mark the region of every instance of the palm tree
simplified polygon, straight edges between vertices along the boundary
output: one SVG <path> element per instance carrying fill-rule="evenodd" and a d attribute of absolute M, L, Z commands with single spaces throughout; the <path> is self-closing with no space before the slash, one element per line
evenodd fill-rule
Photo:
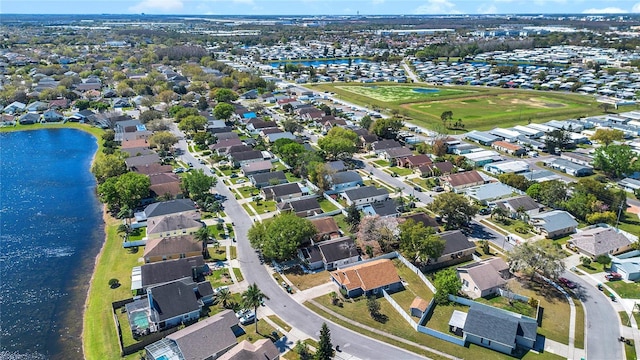
<path fill-rule="evenodd" d="M 215 299 L 215 303 L 222 303 L 223 308 L 227 308 L 228 304 L 231 299 L 231 292 L 227 289 L 222 289 L 216 294 Z"/>
<path fill-rule="evenodd" d="M 208 258 L 209 256 L 207 245 L 210 236 L 208 230 L 207 226 L 205 224 L 205 226 L 197 231 L 195 235 L 195 239 L 198 241 L 202 243 L 202 254 L 204 258 Z"/>
<path fill-rule="evenodd" d="M 268 299 L 270 298 L 261 292 L 261 291 L 255 283 L 252 283 L 245 292 L 242 293 L 242 300 L 243 306 L 248 308 L 253 307 L 256 318 L 255 323 L 256 329 L 256 333 L 258 333 L 258 326 L 257 309 L 262 303 L 264 299 Z"/>
<path fill-rule="evenodd" d="M 502 221 L 506 215 L 506 211 L 502 208 L 497 206 L 495 207 L 494 207 L 491 213 L 491 219 L 493 219 L 495 215 L 495 217 L 498 221 Z"/>

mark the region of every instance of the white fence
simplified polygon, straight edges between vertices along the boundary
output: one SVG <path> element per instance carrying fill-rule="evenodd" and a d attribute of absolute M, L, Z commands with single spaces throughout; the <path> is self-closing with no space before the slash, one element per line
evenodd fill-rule
<path fill-rule="evenodd" d="M 411 317 L 393 298 L 383 289 L 383 296 L 402 317 L 415 329 L 417 329 L 417 324 Z"/>

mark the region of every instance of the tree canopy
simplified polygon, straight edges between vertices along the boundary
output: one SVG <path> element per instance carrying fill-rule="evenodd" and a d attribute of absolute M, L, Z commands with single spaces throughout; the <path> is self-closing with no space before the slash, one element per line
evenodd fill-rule
<path fill-rule="evenodd" d="M 403 123 L 401 119 L 395 118 L 382 118 L 376 120 L 371 127 L 371 131 L 376 135 L 382 138 L 389 139 L 395 139 L 399 130 L 403 127 Z"/>
<path fill-rule="evenodd" d="M 564 269 L 564 262 L 563 260 L 565 256 L 562 250 L 549 240 L 541 240 L 534 242 L 526 242 L 513 248 L 508 254 L 508 263 L 512 271 L 520 271 L 528 275 L 533 278 L 537 272 L 546 277 L 556 279 Z"/>
<path fill-rule="evenodd" d="M 184 189 L 187 193 L 190 198 L 195 201 L 199 201 L 205 198 L 210 192 L 211 187 L 215 186 L 217 182 L 217 178 L 207 175 L 206 175 L 202 169 L 196 169 L 186 174 L 182 179 L 182 184 Z"/>
<path fill-rule="evenodd" d="M 249 230 L 248 235 L 250 242 L 254 248 L 261 249 L 264 257 L 274 259 L 279 261 L 291 259 L 295 257 L 298 247 L 302 244 L 306 242 L 317 233 L 317 229 L 309 220 L 302 218 L 290 213 L 285 213 L 277 216 L 272 219 L 265 224 L 259 223 L 255 223 Z"/>
<path fill-rule="evenodd" d="M 203 116 L 197 115 L 191 115 L 184 118 L 180 121 L 178 126 L 180 130 L 194 133 L 200 130 L 204 130 L 207 123 L 207 119 Z"/>
<path fill-rule="evenodd" d="M 335 159 L 343 159 L 350 158 L 357 149 L 356 145 L 358 140 L 358 136 L 354 131 L 340 127 L 333 127 L 326 135 L 318 140 L 318 146 L 324 151 L 328 158 Z"/>
<path fill-rule="evenodd" d="M 627 145 L 616 145 L 613 144 L 596 149 L 593 162 L 594 166 L 595 167 L 602 170 L 606 175 L 613 179 L 618 179 L 639 170 L 640 168 L 636 153 Z"/>
<path fill-rule="evenodd" d="M 326 323 L 323 323 L 321 327 L 320 332 L 319 338 L 318 347 L 314 356 L 314 360 L 329 360 L 333 359 L 334 352 L 332 343 L 331 342 L 331 336 L 330 331 Z"/>
<path fill-rule="evenodd" d="M 127 168 L 125 163 L 123 153 L 115 153 L 113 154 L 106 154 L 103 156 L 96 157 L 91 170 L 95 177 L 98 183 L 103 183 L 109 178 L 118 176 L 123 174 L 127 172 Z"/>
<path fill-rule="evenodd" d="M 98 193 L 102 202 L 106 204 L 110 210 L 115 212 L 123 208 L 133 209 L 137 207 L 142 199 L 148 197 L 149 193 L 150 181 L 148 176 L 132 172 L 128 172 L 116 177 L 110 177 L 103 183 L 98 186 Z"/>
<path fill-rule="evenodd" d="M 178 142 L 178 138 L 170 132 L 166 131 L 158 131 L 153 134 L 149 139 L 151 146 L 157 147 L 164 151 L 169 151 L 170 147 Z"/>
<path fill-rule="evenodd" d="M 431 258 L 435 259 L 441 256 L 445 246 L 445 242 L 441 237 L 437 235 L 432 227 L 425 227 L 422 222 L 416 222 L 412 219 L 408 219 L 403 223 L 399 225 L 400 233 L 400 249 L 405 257 L 417 263 L 425 262 Z"/>
<path fill-rule="evenodd" d="M 449 269 L 442 270 L 435 273 L 434 286 L 436 288 L 436 292 L 434 296 L 436 303 L 441 304 L 445 304 L 449 302 L 448 297 L 449 294 L 453 295 L 457 295 L 462 286 L 461 281 L 456 272 L 453 268 L 447 268 Z"/>
<path fill-rule="evenodd" d="M 440 216 L 445 223 L 445 229 L 458 229 L 465 226 L 477 212 L 477 208 L 470 203 L 469 200 L 462 195 L 454 193 L 443 193 L 435 197 L 433 202 L 429 205 L 431 210 Z"/>
<path fill-rule="evenodd" d="M 594 141 L 597 141 L 607 146 L 616 141 L 620 141 L 624 139 L 624 133 L 620 130 L 614 129 L 598 128 L 595 132 L 590 139 Z"/>
<path fill-rule="evenodd" d="M 223 103 L 229 103 L 238 99 L 238 94 L 233 91 L 229 89 L 223 88 L 215 90 L 215 97 L 218 102 Z"/>
<path fill-rule="evenodd" d="M 226 103 L 220 103 L 215 106 L 215 107 L 213 111 L 213 116 L 214 114 L 215 118 L 223 120 L 227 120 L 234 114 L 235 110 L 234 106 L 230 104 Z"/>

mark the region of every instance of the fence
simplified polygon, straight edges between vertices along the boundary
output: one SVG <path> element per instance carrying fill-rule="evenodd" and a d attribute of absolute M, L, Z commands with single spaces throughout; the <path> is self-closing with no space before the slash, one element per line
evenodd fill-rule
<path fill-rule="evenodd" d="M 130 248 L 134 247 L 145 246 L 147 241 L 146 238 L 145 240 L 129 241 L 124 241 L 123 244 L 123 248 Z"/>
<path fill-rule="evenodd" d="M 384 297 L 401 316 L 415 329 L 417 329 L 417 325 L 415 321 L 413 320 L 409 314 L 408 315 L 401 306 L 383 289 L 382 293 Z"/>
<path fill-rule="evenodd" d="M 461 338 L 451 335 L 420 325 L 417 327 L 417 331 L 434 337 L 460 346 L 465 346 L 465 341 Z"/>
<path fill-rule="evenodd" d="M 529 302 L 529 297 L 517 294 L 510 291 L 499 288 L 498 291 L 499 295 L 504 297 L 525 302 Z"/>
<path fill-rule="evenodd" d="M 396 252 L 397 257 L 401 262 L 419 276 L 420 278 L 434 294 L 436 292 L 435 288 L 422 272 L 416 267 L 403 257 L 403 256 Z"/>

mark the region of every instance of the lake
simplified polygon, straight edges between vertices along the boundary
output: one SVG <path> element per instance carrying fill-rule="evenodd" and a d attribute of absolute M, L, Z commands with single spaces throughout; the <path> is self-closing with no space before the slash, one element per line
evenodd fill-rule
<path fill-rule="evenodd" d="M 89 170 L 92 158 L 97 149 L 96 138 L 84 132 L 71 129 L 47 129 L 41 130 L 0 133 L 0 158 L 2 162 L 0 173 L 0 218 L 1 222 L 0 241 L 0 289 L 1 359 L 82 359 L 81 329 L 83 307 L 95 259 L 104 240 L 104 231 L 101 207 L 95 193 L 96 182 Z"/>
<path fill-rule="evenodd" d="M 349 63 L 349 59 L 327 59 L 323 60 L 293 61 L 278 61 L 269 63 L 272 67 L 277 68 L 286 64 L 301 65 L 306 67 L 313 66 L 314 68 L 323 65 L 337 64 L 346 65 Z M 369 61 L 365 59 L 355 58 L 357 59 L 352 59 L 352 64 L 355 65 L 360 64 L 369 63 Z"/>

